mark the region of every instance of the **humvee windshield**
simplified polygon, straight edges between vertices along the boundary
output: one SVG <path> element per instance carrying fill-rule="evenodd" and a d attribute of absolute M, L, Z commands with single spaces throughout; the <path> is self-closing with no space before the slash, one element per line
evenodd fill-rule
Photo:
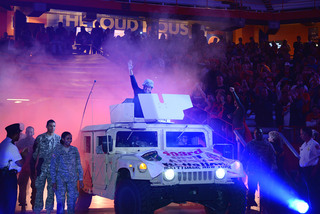
<path fill-rule="evenodd" d="M 167 147 L 206 147 L 206 145 L 205 136 L 203 132 L 166 132 L 166 139 Z"/>
<path fill-rule="evenodd" d="M 156 131 L 150 132 L 152 131 L 147 132 L 143 131 L 118 131 L 116 137 L 116 147 L 157 147 L 158 145 L 158 140 L 157 133 Z"/>

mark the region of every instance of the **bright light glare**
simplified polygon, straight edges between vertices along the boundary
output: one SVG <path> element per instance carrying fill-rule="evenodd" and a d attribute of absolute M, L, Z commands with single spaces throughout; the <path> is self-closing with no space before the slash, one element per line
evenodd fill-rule
<path fill-rule="evenodd" d="M 300 213 L 306 213 L 308 211 L 309 207 L 309 205 L 304 201 L 297 199 L 291 199 L 287 202 L 289 202 L 289 207 L 294 210 L 298 211 Z"/>
<path fill-rule="evenodd" d="M 236 169 L 240 169 L 241 163 L 239 161 L 235 161 L 233 164 L 234 168 Z"/>
<path fill-rule="evenodd" d="M 223 179 L 225 177 L 226 173 L 226 171 L 222 168 L 220 168 L 216 170 L 216 177 L 219 179 Z"/>
<path fill-rule="evenodd" d="M 165 170 L 164 174 L 164 178 L 169 181 L 173 180 L 175 175 L 174 170 L 172 169 L 168 169 L 166 170 Z"/>
<path fill-rule="evenodd" d="M 7 101 L 22 101 L 20 102 L 25 101 L 23 102 L 31 101 L 28 99 L 18 99 L 12 98 L 8 98 Z"/>

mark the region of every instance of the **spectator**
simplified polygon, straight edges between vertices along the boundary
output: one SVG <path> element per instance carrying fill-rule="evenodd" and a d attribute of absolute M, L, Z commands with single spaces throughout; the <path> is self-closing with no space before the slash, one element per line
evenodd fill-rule
<path fill-rule="evenodd" d="M 244 54 L 245 50 L 245 47 L 243 43 L 243 40 L 240 36 L 238 39 L 239 43 L 237 45 L 237 55 L 241 55 L 240 56 Z"/>
<path fill-rule="evenodd" d="M 207 102 L 207 98 L 205 93 L 203 89 L 203 87 L 204 87 L 202 83 L 197 83 L 195 89 L 192 91 L 191 98 L 193 106 L 203 110 L 206 109 L 207 105 L 208 107 L 209 105 Z"/>
<path fill-rule="evenodd" d="M 312 137 L 315 141 L 319 142 L 320 134 L 319 132 L 313 129 L 312 130 Z"/>
<path fill-rule="evenodd" d="M 260 189 L 260 194 L 266 193 L 268 188 L 271 188 L 266 183 L 273 171 L 276 167 L 276 161 L 275 152 L 273 146 L 267 141 L 263 137 L 263 130 L 257 127 L 254 131 L 254 139 L 247 144 L 243 152 L 242 157 L 242 162 L 245 170 L 248 176 L 248 202 L 247 202 L 249 210 L 251 206 L 257 206 L 257 203 L 255 201 L 255 192 L 257 188 L 257 184 L 259 183 Z"/>
<path fill-rule="evenodd" d="M 45 52 L 44 51 L 49 49 L 49 36 L 46 31 L 44 27 L 40 27 L 40 29 L 36 35 L 36 40 L 40 45 L 41 50 L 42 48 L 41 52 Z"/>
<path fill-rule="evenodd" d="M 232 121 L 232 123 L 233 129 L 238 131 L 241 136 L 245 139 L 245 125 L 244 127 L 245 111 L 244 107 L 242 104 L 233 87 L 230 87 L 230 92 L 232 93 L 234 100 L 234 104 L 235 108 L 236 108 L 234 112 L 228 116 Z"/>
<path fill-rule="evenodd" d="M 103 39 L 103 30 L 104 29 L 100 28 L 100 24 L 97 20 L 95 23 L 95 28 L 93 28 L 91 32 L 92 44 L 92 54 L 98 53 L 99 55 L 101 47 Z"/>
<path fill-rule="evenodd" d="M 91 41 L 91 37 L 89 33 L 86 31 L 84 26 L 81 26 L 81 31 L 77 34 L 76 38 L 76 42 L 79 47 L 80 52 L 81 54 L 86 53 L 84 54 L 89 54 Z"/>
<path fill-rule="evenodd" d="M 55 45 L 56 45 L 55 49 L 55 53 L 59 55 L 64 54 L 66 53 L 66 49 L 67 43 L 66 45 L 68 34 L 68 33 L 64 27 L 62 22 L 60 22 L 58 23 L 58 27 L 55 31 Z"/>
<path fill-rule="evenodd" d="M 0 38 L 0 51 L 8 52 L 6 51 L 8 51 L 9 43 L 10 39 L 9 39 L 7 31 L 6 33 L 5 31 L 2 38 Z"/>
<path fill-rule="evenodd" d="M 279 132 L 275 131 L 270 131 L 268 134 L 268 140 L 272 145 L 275 151 L 276 162 L 277 166 L 277 170 L 280 175 L 284 175 L 285 174 L 284 157 L 285 157 L 284 150 L 284 144 L 283 140 L 280 135 Z"/>
<path fill-rule="evenodd" d="M 301 41 L 301 37 L 299 36 L 297 36 L 297 41 L 293 43 L 294 53 L 294 58 L 293 58 L 295 62 L 300 61 L 301 61 L 301 60 L 303 57 L 303 43 Z"/>
<path fill-rule="evenodd" d="M 234 106 L 234 102 L 233 95 L 229 93 L 228 92 L 225 99 L 225 103 L 224 101 L 223 104 L 221 112 L 219 113 L 219 117 L 223 119 L 223 120 L 229 122 L 227 123 L 232 123 L 232 121 L 228 116 L 228 115 L 233 113 L 236 109 L 235 104 Z"/>
<path fill-rule="evenodd" d="M 315 105 L 315 106 L 312 107 L 312 111 L 308 114 L 307 113 L 306 120 L 306 126 L 316 130 L 319 132 L 320 130 L 320 111 L 319 107 Z"/>
<path fill-rule="evenodd" d="M 254 104 L 255 120 L 257 125 L 261 127 L 273 127 L 273 110 L 274 98 L 270 96 L 269 97 L 269 92 L 266 87 L 262 87 L 258 93 L 255 98 Z"/>
<path fill-rule="evenodd" d="M 287 170 L 285 166 L 285 157 L 286 155 L 284 151 L 284 142 L 282 138 L 279 133 L 280 132 L 274 131 L 270 131 L 268 134 L 268 140 L 272 145 L 275 151 L 276 161 L 276 170 L 274 175 L 276 175 L 277 176 L 272 179 L 276 179 L 283 181 L 292 188 L 296 188 L 296 184 L 294 183 L 292 178 L 288 175 Z M 272 208 L 273 212 L 269 212 L 272 213 L 290 213 L 289 208 L 283 204 L 283 203 L 278 200 L 273 200 L 272 203 Z"/>
<path fill-rule="evenodd" d="M 291 92 L 292 102 L 290 106 L 290 126 L 301 127 L 305 126 L 305 116 L 303 113 L 303 104 L 304 104 L 302 95 L 301 90 L 299 90 L 296 88 L 292 88 L 290 92 Z"/>
<path fill-rule="evenodd" d="M 222 93 L 226 94 L 227 90 L 227 86 L 225 85 L 223 76 L 221 75 L 217 75 L 216 78 L 216 85 L 214 89 L 214 94 L 217 95 L 218 93 Z"/>
<path fill-rule="evenodd" d="M 290 47 L 288 43 L 287 44 L 287 40 L 283 40 L 283 42 L 279 50 L 278 50 L 280 58 L 281 58 L 285 61 L 289 61 L 290 60 L 290 56 L 289 51 L 290 53 Z"/>

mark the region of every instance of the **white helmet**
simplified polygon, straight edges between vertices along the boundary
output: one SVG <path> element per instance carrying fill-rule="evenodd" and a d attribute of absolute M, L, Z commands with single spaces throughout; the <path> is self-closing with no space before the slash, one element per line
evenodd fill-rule
<path fill-rule="evenodd" d="M 150 79 L 146 79 L 143 83 L 142 85 L 148 87 L 152 87 L 153 89 L 154 85 L 154 82 Z"/>

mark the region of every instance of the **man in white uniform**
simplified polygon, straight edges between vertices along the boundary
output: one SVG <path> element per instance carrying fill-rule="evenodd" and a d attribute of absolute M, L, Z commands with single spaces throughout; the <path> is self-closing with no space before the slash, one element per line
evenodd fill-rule
<path fill-rule="evenodd" d="M 20 156 L 19 150 L 14 143 L 19 140 L 20 133 L 23 129 L 19 122 L 14 124 L 10 125 L 5 128 L 7 132 L 7 137 L 1 142 L 0 147 L 0 214 L 14 214 L 17 197 L 17 174 L 21 169 L 22 164 L 23 166 L 23 157 L 25 157 L 27 152 L 25 149 Z"/>
<path fill-rule="evenodd" d="M 320 153 L 320 148 L 319 143 L 315 141 L 312 137 L 312 129 L 308 127 L 300 129 L 300 137 L 304 142 L 300 148 L 300 158 L 299 163 L 302 174 L 307 187 L 310 203 L 311 201 L 311 212 L 316 214 L 320 213 L 320 201 L 319 197 L 320 193 L 320 181 L 319 183 L 320 175 L 320 170 L 318 169 L 318 165 Z"/>

